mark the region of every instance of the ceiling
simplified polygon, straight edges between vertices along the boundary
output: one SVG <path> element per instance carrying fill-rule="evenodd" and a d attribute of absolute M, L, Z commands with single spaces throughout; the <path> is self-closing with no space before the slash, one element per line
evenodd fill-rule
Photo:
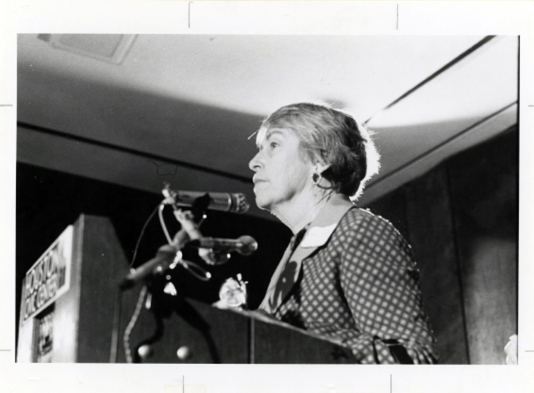
<path fill-rule="evenodd" d="M 217 35 L 45 35 L 18 35 L 18 161 L 159 193 L 165 180 L 177 189 L 243 192 L 253 201 L 248 163 L 255 153 L 254 140 L 249 138 L 264 117 L 282 105 L 304 101 L 324 102 L 350 111 L 373 130 L 382 159 L 382 171 L 369 185 L 362 202 L 367 203 L 425 172 L 450 155 L 502 132 L 517 121 L 518 37 L 446 36 Z M 265 216 L 259 209 L 251 208 L 250 213 Z M 117 42 L 126 46 L 115 48 Z"/>

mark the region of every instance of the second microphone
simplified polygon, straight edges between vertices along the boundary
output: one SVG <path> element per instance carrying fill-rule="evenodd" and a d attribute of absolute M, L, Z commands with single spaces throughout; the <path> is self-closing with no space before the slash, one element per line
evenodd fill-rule
<path fill-rule="evenodd" d="M 227 239 L 206 237 L 191 241 L 187 245 L 193 247 L 211 249 L 218 251 L 231 252 L 235 251 L 242 255 L 250 255 L 258 249 L 258 244 L 255 239 L 250 236 L 242 236 L 237 239 Z"/>

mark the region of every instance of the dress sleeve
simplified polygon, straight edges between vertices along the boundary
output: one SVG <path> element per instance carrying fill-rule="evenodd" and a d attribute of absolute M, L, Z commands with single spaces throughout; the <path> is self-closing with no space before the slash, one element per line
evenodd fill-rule
<path fill-rule="evenodd" d="M 344 248 L 340 257 L 339 275 L 341 287 L 360 335 L 347 335 L 347 343 L 362 363 L 399 363 L 403 355 L 416 364 L 424 364 L 435 363 L 434 340 L 426 315 L 423 310 L 421 294 L 419 286 L 419 273 L 410 247 L 397 230 L 388 221 L 364 211 L 360 214 L 353 215 L 347 220 L 342 221 L 340 229 L 345 235 L 343 240 Z"/>

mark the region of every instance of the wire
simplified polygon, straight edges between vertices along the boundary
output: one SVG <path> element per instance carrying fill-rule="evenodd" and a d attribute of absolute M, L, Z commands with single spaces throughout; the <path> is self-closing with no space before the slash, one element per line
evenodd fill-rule
<path fill-rule="evenodd" d="M 161 203 L 156 206 L 156 207 L 145 222 L 142 229 L 137 241 L 134 251 L 134 253 L 130 264 L 130 268 L 133 266 L 136 258 L 140 243 L 145 231 L 148 224 L 153 217 L 154 215 L 161 205 Z"/>
<path fill-rule="evenodd" d="M 184 260 L 181 260 L 179 263 L 190 273 L 197 278 L 203 281 L 209 281 L 211 278 L 211 274 L 207 271 L 205 270 L 197 264 L 193 262 Z"/>
<path fill-rule="evenodd" d="M 129 340 L 131 332 L 136 324 L 141 311 L 143 302 L 145 298 L 147 292 L 147 288 L 145 284 L 141 289 L 134 313 L 131 318 L 129 323 L 125 330 L 123 338 L 123 342 L 125 353 L 127 363 L 133 363 L 132 358 Z"/>
<path fill-rule="evenodd" d="M 172 244 L 172 238 L 171 238 L 167 228 L 164 221 L 163 215 L 162 213 L 165 206 L 162 202 L 159 206 L 158 210 L 158 214 L 161 226 L 164 233 L 167 239 L 168 243 L 168 244 Z"/>

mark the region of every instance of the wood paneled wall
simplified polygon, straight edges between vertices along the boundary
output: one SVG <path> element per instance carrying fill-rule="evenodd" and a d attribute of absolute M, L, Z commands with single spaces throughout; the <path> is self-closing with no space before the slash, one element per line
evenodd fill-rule
<path fill-rule="evenodd" d="M 518 130 L 514 128 L 485 143 L 465 151 L 449 159 L 423 176 L 367 206 L 373 211 L 389 219 L 410 242 L 416 255 L 421 273 L 421 287 L 426 308 L 435 334 L 442 364 L 502 364 L 504 360 L 503 348 L 511 334 L 517 333 L 517 265 L 518 213 Z"/>

